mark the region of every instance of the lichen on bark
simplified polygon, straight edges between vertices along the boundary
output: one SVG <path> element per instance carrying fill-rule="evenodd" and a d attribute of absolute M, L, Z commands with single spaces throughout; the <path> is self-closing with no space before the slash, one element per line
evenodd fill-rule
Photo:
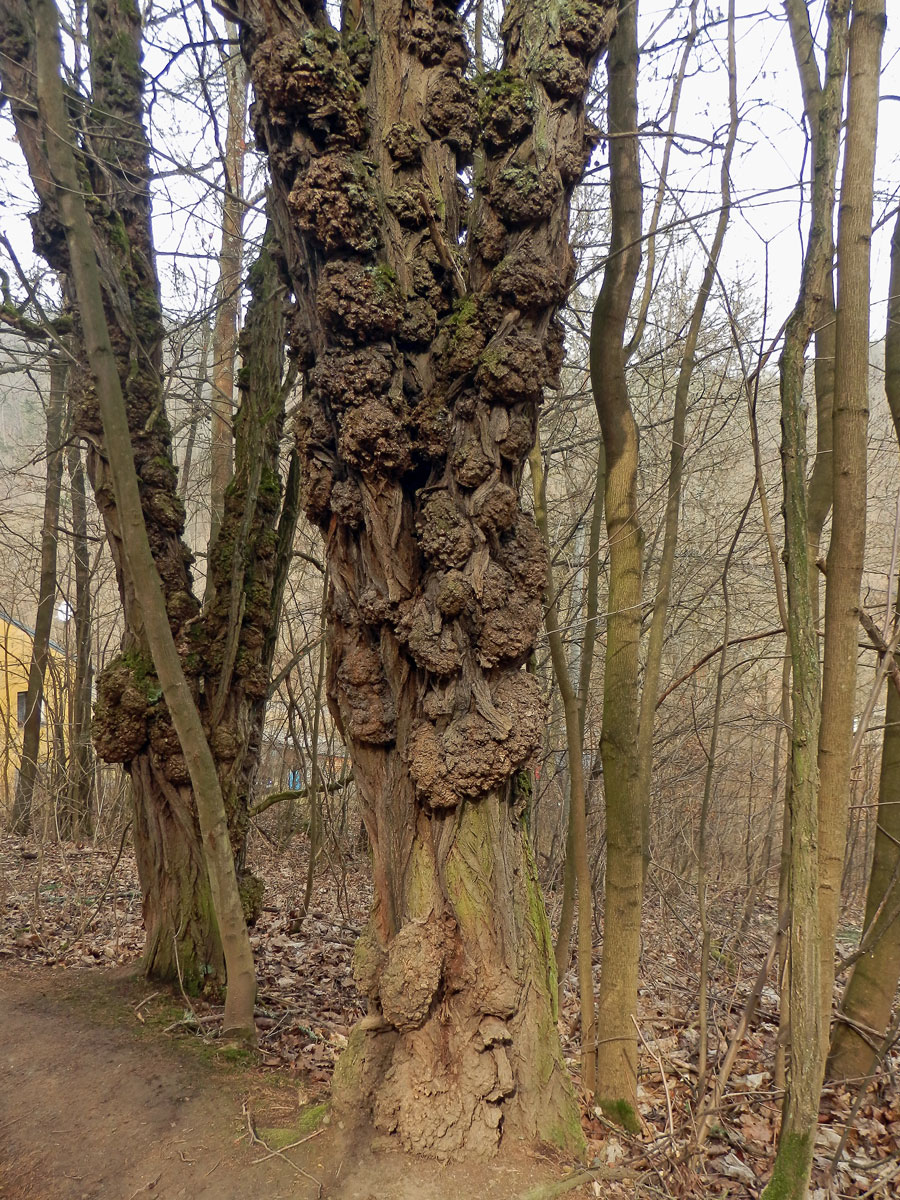
<path fill-rule="evenodd" d="M 255 132 L 270 161 L 283 264 L 298 303 L 290 338 L 307 383 L 299 417 L 307 512 L 325 536 L 329 571 L 329 704 L 348 744 L 372 847 L 375 898 L 370 924 L 357 953 L 356 974 L 371 1011 L 352 1036 L 335 1078 L 336 1105 L 341 1112 L 361 1111 L 404 1146 L 442 1156 L 491 1152 L 505 1133 L 559 1140 L 572 1150 L 580 1141 L 577 1111 L 555 1038 L 552 954 L 514 781 L 538 747 L 545 717 L 537 683 L 523 669 L 539 628 L 546 563 L 540 535 L 518 503 L 519 468 L 531 445 L 543 390 L 555 386 L 563 347 L 554 315 L 572 281 L 567 203 L 594 139 L 583 113 L 587 80 L 612 24 L 608 0 L 511 0 L 503 21 L 503 66 L 473 82 L 462 24 L 452 5 L 384 0 L 356 11 L 340 37 L 318 2 L 287 9 L 241 0 L 242 47 L 255 83 Z M 474 192 L 460 186 L 460 172 L 478 153 Z M 351 33 L 364 49 L 363 62 L 348 55 Z"/>

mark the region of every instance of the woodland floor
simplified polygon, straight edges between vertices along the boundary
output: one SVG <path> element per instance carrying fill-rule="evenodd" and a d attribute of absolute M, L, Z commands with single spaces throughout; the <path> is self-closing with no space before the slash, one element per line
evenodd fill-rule
<path fill-rule="evenodd" d="M 0 848 L 0 1193 L 3 1200 L 232 1200 L 318 1197 L 340 1200 L 502 1200 L 554 1194 L 540 1189 L 583 1173 L 584 1165 L 539 1152 L 493 1163 L 443 1166 L 370 1146 L 322 1119 L 335 1059 L 362 1009 L 352 980 L 351 951 L 369 903 L 366 862 L 329 857 L 322 867 L 310 913 L 300 921 L 306 855 L 301 839 L 281 853 L 257 838 L 254 865 L 267 881 L 266 909 L 253 935 L 258 957 L 260 1054 L 254 1059 L 223 1047 L 211 1035 L 218 1013 L 214 1007 L 154 988 L 133 971 L 141 945 L 139 892 L 127 851 L 2 838 Z M 688 1157 L 696 1077 L 698 946 L 690 893 L 661 895 L 651 889 L 646 915 L 641 1004 L 641 1134 L 632 1138 L 606 1123 L 585 1097 L 584 1127 L 593 1174 L 564 1194 L 574 1197 L 757 1197 L 772 1167 L 780 1098 L 771 1081 L 778 1000 L 770 980 L 737 1059 L 712 1133 L 700 1154 Z M 829 1089 L 823 1099 L 814 1175 L 814 1200 L 900 1196 L 900 1056 L 894 1055 L 850 1119 L 857 1088 Z M 717 895 L 711 978 L 710 1075 L 717 1069 L 774 932 L 772 906 L 762 905 L 747 936 L 737 941 L 739 895 Z M 560 1029 L 569 1065 L 577 1072 L 578 1036 L 575 978 L 566 981 Z M 829 1186 L 826 1172 L 846 1130 L 839 1166 Z"/>

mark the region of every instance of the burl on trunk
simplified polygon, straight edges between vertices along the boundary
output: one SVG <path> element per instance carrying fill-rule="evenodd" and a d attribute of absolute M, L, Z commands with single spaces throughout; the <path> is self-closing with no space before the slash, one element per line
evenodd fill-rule
<path fill-rule="evenodd" d="M 356 976 L 371 1005 L 340 1062 L 335 1084 L 338 1106 L 363 1114 L 409 1149 L 440 1155 L 490 1152 L 505 1131 L 573 1147 L 581 1141 L 578 1114 L 557 1041 L 553 949 L 522 818 L 521 774 L 539 743 L 544 714 L 537 681 L 523 669 L 539 627 L 546 566 L 540 536 L 519 504 L 520 468 L 533 442 L 542 390 L 558 380 L 563 335 L 554 315 L 572 283 L 574 263 L 567 239 L 569 200 L 597 136 L 584 117 L 591 68 L 615 25 L 609 0 L 511 0 L 503 20 L 504 68 L 473 74 L 461 23 L 452 4 L 394 0 L 346 6 L 339 32 L 318 3 L 239 3 L 244 51 L 256 94 L 253 128 L 269 159 L 278 242 L 296 302 L 289 340 L 305 375 L 301 441 L 306 510 L 326 536 L 329 574 L 329 701 L 350 751 L 373 850 L 375 897 L 370 924 L 356 952 Z"/>

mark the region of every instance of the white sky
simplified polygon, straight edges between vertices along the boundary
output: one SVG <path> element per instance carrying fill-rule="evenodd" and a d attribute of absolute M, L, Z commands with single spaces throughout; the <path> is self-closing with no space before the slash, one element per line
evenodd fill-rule
<path fill-rule="evenodd" d="M 806 194 L 805 140 L 800 89 L 788 27 L 780 4 L 740 0 L 736 3 L 738 95 L 741 121 L 732 175 L 735 205 L 721 260 L 721 274 L 725 280 L 741 279 L 758 297 L 764 294 L 768 272 L 768 330 L 774 335 L 796 299 L 808 215 L 798 213 L 798 196 Z M 900 190 L 900 102 L 900 22 L 888 3 L 889 24 L 884 48 L 876 178 L 875 222 L 896 207 Z M 707 7 L 723 20 L 713 32 L 716 46 L 698 47 L 697 57 L 709 66 L 686 81 L 677 126 L 683 132 L 709 138 L 712 129 L 724 130 L 728 120 L 724 4 Z M 696 189 L 695 207 L 703 207 L 703 194 L 712 193 L 705 207 L 717 203 L 719 159 L 708 154 L 673 155 L 672 185 Z M 875 234 L 873 245 L 872 306 L 872 339 L 883 336 L 889 265 L 890 221 Z M 646 119 L 653 107 L 664 108 L 668 98 L 652 80 L 644 79 L 640 102 Z M 650 0 L 642 5 L 641 24 L 645 32 L 664 19 L 673 6 Z M 644 175 L 648 191 L 657 177 L 648 169 Z M 823 21 L 815 33 L 824 46 L 825 30 Z M 665 25 L 656 38 L 665 41 Z M 821 5 L 813 3 L 814 12 L 821 13 Z"/>
<path fill-rule="evenodd" d="M 780 4 L 738 0 L 738 86 L 741 122 L 733 172 L 735 208 L 722 256 L 721 276 L 728 283 L 738 279 L 761 302 L 767 269 L 769 305 L 767 328 L 775 333 L 796 297 L 806 218 L 798 213 L 805 140 L 802 128 L 800 91 L 787 27 Z M 167 174 L 154 184 L 155 233 L 166 304 L 174 315 L 184 316 L 211 299 L 217 266 L 204 256 L 217 253 L 219 238 L 217 204 L 195 179 L 170 173 L 179 162 L 209 178 L 219 178 L 215 142 L 194 78 L 199 56 L 217 62 L 215 49 L 183 50 L 188 36 L 180 15 L 152 27 L 146 62 L 163 90 L 152 106 L 152 136 L 162 153 L 156 167 Z M 700 3 L 699 22 L 706 30 L 697 42 L 676 125 L 680 133 L 721 142 L 728 119 L 724 5 Z M 645 0 L 641 9 L 642 58 L 640 92 L 642 122 L 663 119 L 668 103 L 668 77 L 680 52 L 680 43 L 656 52 L 681 33 L 688 5 Z M 0 224 L 26 268 L 34 268 L 27 214 L 33 202 L 7 113 L 0 117 Z M 713 151 L 686 139 L 673 151 L 670 182 L 691 215 L 711 210 L 718 204 L 720 146 Z M 896 206 L 900 175 L 900 104 L 896 98 L 885 98 L 881 104 L 876 189 L 876 221 Z M 877 232 L 873 244 L 872 338 L 883 335 L 890 223 Z M 882 94 L 887 97 L 900 95 L 900 19 L 889 23 L 883 63 Z M 663 139 L 648 137 L 642 141 L 645 200 L 652 201 Z M 682 266 L 703 263 L 698 241 L 688 237 L 678 255 Z M 191 8 L 194 41 L 210 34 L 200 26 L 197 10 Z M 165 46 L 183 51 L 173 64 L 167 65 Z M 715 219 L 714 212 L 702 229 L 708 239 Z M 221 82 L 213 79 L 211 93 L 221 92 Z M 259 177 L 249 189 L 259 192 Z"/>

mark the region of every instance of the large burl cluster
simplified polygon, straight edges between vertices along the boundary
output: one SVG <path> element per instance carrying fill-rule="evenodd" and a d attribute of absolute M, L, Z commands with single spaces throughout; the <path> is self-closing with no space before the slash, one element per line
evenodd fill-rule
<path fill-rule="evenodd" d="M 305 508 L 329 540 L 333 599 L 332 699 L 347 737 L 356 745 L 398 745 L 423 806 L 444 810 L 502 787 L 539 744 L 543 709 L 535 680 L 521 669 L 539 628 L 546 562 L 538 532 L 519 504 L 519 473 L 533 441 L 541 394 L 558 381 L 563 337 L 553 315 L 572 284 L 574 265 L 567 239 L 568 199 L 595 142 L 582 110 L 589 72 L 615 21 L 611 0 L 514 1 L 506 7 L 504 69 L 475 74 L 454 3 L 397 1 L 380 5 L 380 29 L 400 32 L 369 39 L 365 25 L 338 33 L 312 1 L 291 31 L 250 19 L 243 32 L 257 96 L 254 129 L 272 164 L 282 247 L 297 300 L 291 344 L 308 375 L 299 427 L 305 462 Z"/>

